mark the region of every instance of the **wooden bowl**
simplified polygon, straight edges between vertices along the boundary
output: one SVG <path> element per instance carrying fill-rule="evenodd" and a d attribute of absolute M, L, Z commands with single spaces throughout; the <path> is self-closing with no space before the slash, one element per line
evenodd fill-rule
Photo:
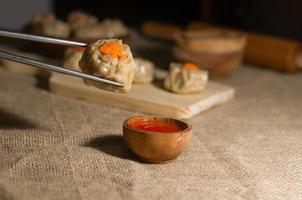
<path fill-rule="evenodd" d="M 192 134 L 192 126 L 185 122 L 180 120 L 169 118 L 158 117 L 144 116 L 137 116 L 128 119 L 124 121 L 123 126 L 123 135 L 124 141 L 131 151 L 137 155 L 140 159 L 148 163 L 165 163 L 173 161 L 175 159 L 186 150 L 187 146 L 190 141 Z"/>
<path fill-rule="evenodd" d="M 177 45 L 173 49 L 173 54 L 176 59 L 183 62 L 190 62 L 194 63 L 198 65 L 202 68 L 209 71 L 211 77 L 219 77 L 227 75 L 234 71 L 234 70 L 240 66 L 242 58 L 244 47 L 245 49 L 246 38 L 245 34 L 239 32 L 226 30 L 214 29 L 208 29 L 201 31 L 191 31 L 181 32 L 175 35 L 175 41 Z"/>
<path fill-rule="evenodd" d="M 230 74 L 240 66 L 242 61 L 243 51 L 234 52 L 222 54 L 200 53 L 198 53 L 181 48 L 176 46 L 177 47 L 173 47 L 173 54 L 176 60 L 183 62 L 191 62 L 197 65 L 203 69 L 208 71 L 210 76 L 210 78 L 217 78 L 226 76 Z"/>

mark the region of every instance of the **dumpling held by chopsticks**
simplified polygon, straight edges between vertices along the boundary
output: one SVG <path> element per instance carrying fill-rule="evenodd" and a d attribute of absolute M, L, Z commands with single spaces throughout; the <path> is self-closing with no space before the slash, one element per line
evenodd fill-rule
<path fill-rule="evenodd" d="M 80 67 L 84 72 L 103 78 L 118 82 L 123 84 L 125 86 L 123 88 L 119 88 L 111 85 L 101 83 L 88 80 L 84 80 L 84 83 L 88 85 L 92 85 L 101 89 L 104 89 L 116 92 L 128 92 L 131 88 L 135 73 L 136 67 L 132 54 L 128 45 L 123 44 L 121 40 L 113 39 L 108 40 L 100 40 L 96 42 L 91 44 L 86 48 L 80 61 L 79 62 Z"/>

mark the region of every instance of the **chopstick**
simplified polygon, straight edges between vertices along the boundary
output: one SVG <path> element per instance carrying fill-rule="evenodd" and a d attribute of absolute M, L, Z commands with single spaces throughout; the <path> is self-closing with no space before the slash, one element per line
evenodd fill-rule
<path fill-rule="evenodd" d="M 0 58 L 5 59 L 33 66 L 39 68 L 43 69 L 57 72 L 69 75 L 87 79 L 103 83 L 110 84 L 117 87 L 123 87 L 123 84 L 117 82 L 91 75 L 87 74 L 77 71 L 50 64 L 29 58 L 6 52 L 2 51 L 0 51 Z M 78 42 L 55 38 L 48 37 L 29 34 L 10 31 L 2 30 L 0 30 L 0 36 L 8 37 L 12 38 L 21 39 L 38 42 L 55 44 L 59 45 L 74 46 L 86 47 L 89 46 L 85 43 Z"/>
<path fill-rule="evenodd" d="M 49 37 L 24 33 L 17 32 L 11 31 L 1 30 L 0 28 L 0 36 L 13 38 L 26 40 L 38 42 L 55 44 L 59 45 L 74 46 L 86 47 L 89 46 L 85 43 L 67 40 L 56 38 Z"/>
<path fill-rule="evenodd" d="M 106 79 L 101 78 L 91 75 L 83 73 L 73 70 L 46 63 L 29 58 L 21 56 L 6 52 L 2 51 L 0 51 L 0 58 L 6 59 L 17 62 L 33 66 L 39 68 L 52 71 L 61 73 L 74 76 L 91 80 L 103 83 L 110 84 L 117 87 L 123 87 L 123 84 Z"/>

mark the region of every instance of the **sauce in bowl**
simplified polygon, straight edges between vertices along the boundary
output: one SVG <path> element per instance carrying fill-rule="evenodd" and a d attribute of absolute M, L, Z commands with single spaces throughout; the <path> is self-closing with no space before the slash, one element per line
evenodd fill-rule
<path fill-rule="evenodd" d="M 127 124 L 132 128 L 148 132 L 165 133 L 177 132 L 183 130 L 183 126 L 182 128 L 179 124 L 173 123 L 169 121 L 156 119 L 157 118 L 135 118 L 133 119 L 128 121 Z"/>

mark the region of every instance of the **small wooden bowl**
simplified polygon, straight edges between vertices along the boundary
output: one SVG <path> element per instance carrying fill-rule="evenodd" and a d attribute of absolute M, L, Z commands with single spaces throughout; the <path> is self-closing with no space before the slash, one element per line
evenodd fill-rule
<path fill-rule="evenodd" d="M 220 77 L 225 76 L 231 73 L 240 66 L 244 48 L 245 48 L 246 38 L 245 34 L 239 32 L 226 30 L 214 29 L 209 29 L 201 31 L 191 31 L 181 32 L 175 35 L 175 41 L 177 45 L 173 49 L 173 54 L 176 59 L 182 62 L 192 62 L 198 65 L 202 68 L 209 71 L 211 77 Z"/>
<path fill-rule="evenodd" d="M 224 77 L 229 75 L 238 68 L 240 67 L 242 60 L 243 51 L 234 52 L 222 54 L 200 53 L 198 53 L 181 48 L 177 46 L 176 45 L 173 49 L 172 48 L 175 59 L 182 62 L 191 62 L 198 65 L 199 66 L 203 69 L 208 71 L 210 75 L 210 78 L 217 78 Z"/>
<path fill-rule="evenodd" d="M 192 135 L 192 126 L 189 124 L 183 121 L 170 118 L 157 117 L 145 116 L 137 116 L 128 119 L 124 121 L 123 126 L 123 135 L 124 141 L 131 151 L 137 155 L 142 160 L 148 163 L 165 163 L 170 162 L 177 158 L 179 155 L 185 151 L 190 140 Z M 152 122 L 168 124 L 179 127 L 179 130 L 171 132 L 161 132 L 149 131 L 141 129 L 135 128 L 132 123 L 139 122 L 140 121 L 145 123 L 147 122 L 154 123 Z"/>

